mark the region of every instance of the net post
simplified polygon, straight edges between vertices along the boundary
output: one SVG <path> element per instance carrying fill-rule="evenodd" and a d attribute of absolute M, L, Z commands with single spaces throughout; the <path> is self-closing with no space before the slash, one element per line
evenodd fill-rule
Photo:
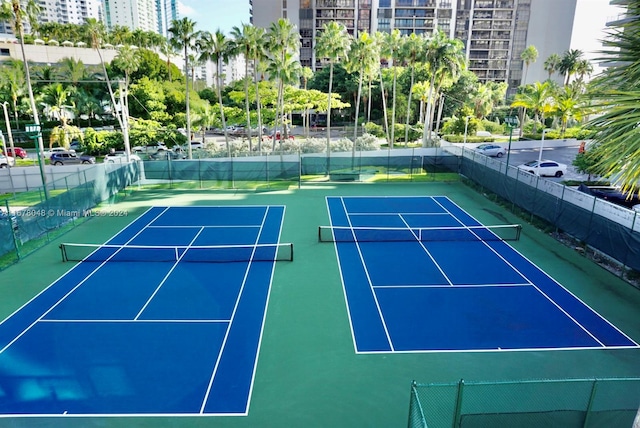
<path fill-rule="evenodd" d="M 60 251 L 61 249 L 61 254 L 62 262 L 66 262 L 68 261 L 66 253 L 66 248 L 63 242 L 59 245 Z"/>
<path fill-rule="evenodd" d="M 290 243 L 291 253 L 290 261 L 293 261 L 294 259 L 294 248 L 293 243 Z"/>
<path fill-rule="evenodd" d="M 522 226 L 521 224 L 517 224 L 516 227 L 516 236 L 515 240 L 517 241 L 521 239 L 520 238 L 522 230 Z"/>

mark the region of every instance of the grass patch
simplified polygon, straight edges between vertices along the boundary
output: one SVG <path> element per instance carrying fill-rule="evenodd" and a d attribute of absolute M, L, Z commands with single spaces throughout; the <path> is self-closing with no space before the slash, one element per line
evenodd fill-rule
<path fill-rule="evenodd" d="M 38 190 L 16 193 L 15 197 L 12 193 L 5 193 L 0 195 L 0 204 L 5 205 L 5 201 L 9 201 L 10 206 L 32 206 L 40 203 L 44 201 L 44 194 L 40 188 Z M 56 190 L 49 190 L 49 197 L 53 197 L 58 195 L 67 191 L 66 189 L 60 189 Z"/>

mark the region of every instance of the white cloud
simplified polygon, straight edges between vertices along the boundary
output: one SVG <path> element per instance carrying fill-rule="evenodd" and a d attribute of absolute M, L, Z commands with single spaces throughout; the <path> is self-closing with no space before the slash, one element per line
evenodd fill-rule
<path fill-rule="evenodd" d="M 181 2 L 178 2 L 178 12 L 179 16 L 182 16 L 193 17 L 197 15 L 197 11 L 193 8 Z"/>

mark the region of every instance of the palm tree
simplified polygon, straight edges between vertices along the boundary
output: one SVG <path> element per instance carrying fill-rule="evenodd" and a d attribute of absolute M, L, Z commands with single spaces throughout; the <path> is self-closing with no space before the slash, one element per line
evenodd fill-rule
<path fill-rule="evenodd" d="M 186 17 L 179 20 L 173 20 L 169 29 L 171 36 L 170 43 L 178 50 L 183 50 L 185 65 L 186 99 L 185 97 L 186 113 L 186 134 L 188 142 L 188 158 L 192 160 L 191 135 L 190 104 L 189 77 L 189 52 L 194 46 L 195 41 L 198 37 L 199 33 L 195 31 L 195 22 Z"/>
<path fill-rule="evenodd" d="M 111 83 L 101 51 L 101 46 L 105 36 L 106 31 L 103 23 L 98 21 L 94 18 L 88 18 L 85 24 L 87 34 L 90 40 L 90 44 L 98 53 L 111 102 L 112 110 L 113 115 L 116 117 L 123 133 L 126 154 L 130 152 L 127 126 L 122 116 L 118 113 L 114 94 Z"/>
<path fill-rule="evenodd" d="M 565 76 L 565 85 L 569 84 L 571 76 L 575 73 L 578 61 L 582 59 L 583 53 L 581 50 L 575 49 L 570 49 L 565 52 L 562 57 L 558 69 L 560 73 Z"/>
<path fill-rule="evenodd" d="M 429 89 L 430 93 L 427 99 L 427 113 L 425 119 L 425 124 L 423 134 L 423 146 L 426 147 L 428 143 L 432 141 L 432 135 L 433 121 L 435 110 L 433 107 L 434 99 L 439 97 L 439 93 L 445 79 L 449 78 L 456 80 L 461 70 L 464 68 L 466 59 L 464 54 L 462 42 L 455 39 L 450 39 L 442 30 L 437 30 L 432 37 L 428 39 L 425 45 L 425 60 L 429 66 L 431 75 Z"/>
<path fill-rule="evenodd" d="M 562 59 L 559 55 L 554 53 L 550 55 L 544 63 L 544 70 L 548 72 L 548 79 L 550 80 L 552 76 L 555 72 L 559 70 L 559 67 Z"/>
<path fill-rule="evenodd" d="M 4 1 L 0 6 L 0 20 L 9 22 L 14 32 L 18 37 L 22 56 L 24 69 L 31 108 L 35 125 L 39 127 L 40 123 L 31 81 L 29 66 L 26 57 L 24 46 L 24 22 L 28 17 L 37 13 L 38 7 L 33 0 L 28 1 L 26 7 L 23 7 L 20 0 L 13 0 L 9 1 Z M 48 200 L 48 193 L 44 171 L 44 162 L 39 162 L 43 184 L 44 195 Z M 38 135 L 38 145 L 40 156 L 43 156 L 44 146 L 41 131 Z"/>
<path fill-rule="evenodd" d="M 556 115 L 560 118 L 561 126 L 561 134 L 563 137 L 567 127 L 567 121 L 577 113 L 580 97 L 579 85 L 569 85 L 563 87 L 555 96 Z"/>
<path fill-rule="evenodd" d="M 114 58 L 113 63 L 114 65 L 124 72 L 125 81 L 124 84 L 124 89 L 127 94 L 130 83 L 130 75 L 136 71 L 137 71 L 140 66 L 140 58 L 136 50 L 127 45 L 126 45 L 119 49 L 118 55 Z M 128 96 L 125 96 L 124 99 L 127 113 L 129 111 Z"/>
<path fill-rule="evenodd" d="M 282 134 L 286 139 L 287 135 L 287 128 L 285 123 L 284 104 L 284 87 L 285 83 L 289 83 L 288 79 L 293 70 L 285 69 L 293 66 L 293 61 L 288 56 L 297 57 L 299 49 L 299 34 L 295 26 L 289 20 L 281 18 L 271 25 L 267 33 L 270 68 L 272 76 L 276 78 L 278 90 L 278 101 L 276 118 L 280 118 L 282 128 Z"/>
<path fill-rule="evenodd" d="M 329 65 L 329 84 L 327 100 L 327 113 L 326 128 L 327 150 L 327 171 L 330 172 L 330 149 L 331 133 L 330 129 L 331 125 L 331 106 L 333 79 L 334 64 L 338 62 L 347 60 L 350 47 L 349 38 L 346 28 L 343 24 L 332 21 L 323 25 L 322 33 L 317 39 L 317 43 L 315 49 L 317 59 L 326 59 Z"/>
<path fill-rule="evenodd" d="M 248 35 L 251 47 L 247 61 L 252 60 L 253 64 L 255 91 L 258 127 L 258 151 L 262 153 L 262 127 L 263 129 L 262 121 L 261 104 L 259 87 L 261 62 L 266 58 L 265 43 L 265 29 L 258 27 L 253 27 L 253 29 Z"/>
<path fill-rule="evenodd" d="M 201 33 L 197 43 L 200 53 L 200 60 L 205 61 L 210 60 L 216 64 L 216 87 L 220 112 L 226 147 L 229 157 L 231 156 L 230 146 L 226 124 L 222 95 L 222 88 L 223 84 L 222 75 L 223 65 L 233 54 L 231 43 L 221 30 L 217 30 L 214 35 L 209 32 Z"/>
<path fill-rule="evenodd" d="M 511 107 L 520 107 L 534 111 L 535 119 L 533 130 L 535 135 L 537 127 L 537 122 L 540 121 L 544 124 L 545 115 L 555 110 L 555 102 L 553 95 L 552 87 L 549 83 L 549 81 L 542 82 L 544 83 L 536 82 L 532 85 L 527 85 L 523 87 L 523 91 L 516 94 L 514 101 L 511 105 Z"/>
<path fill-rule="evenodd" d="M 22 61 L 10 59 L 6 61 L 0 69 L 0 85 L 9 95 L 11 99 L 14 115 L 16 128 L 18 128 L 18 99 L 23 95 L 25 87 L 25 76 Z"/>
<path fill-rule="evenodd" d="M 77 85 L 86 75 L 86 68 L 84 64 L 81 60 L 76 60 L 75 58 L 65 57 L 60 61 L 60 65 L 59 74 L 66 80 L 70 81 L 73 85 Z"/>
<path fill-rule="evenodd" d="M 589 97 L 599 114 L 586 125 L 591 129 L 597 130 L 592 138 L 602 155 L 597 166 L 601 176 L 617 176 L 616 184 L 621 185 L 623 191 L 632 194 L 640 193 L 638 185 L 640 178 L 640 138 L 638 138 L 638 125 L 640 121 L 640 112 L 638 108 L 640 72 L 638 61 L 640 54 L 640 20 L 632 19 L 610 30 L 606 47 L 599 60 L 613 64 L 591 82 Z M 627 3 L 627 17 L 640 17 L 640 5 L 636 0 Z"/>
<path fill-rule="evenodd" d="M 350 56 L 347 62 L 347 70 L 351 73 L 358 72 L 358 90 L 356 98 L 355 118 L 354 129 L 353 149 L 352 151 L 354 156 L 358 129 L 358 123 L 363 81 L 365 75 L 370 75 L 372 70 L 379 61 L 379 55 L 377 50 L 377 46 L 374 39 L 365 31 L 362 31 L 357 38 L 352 39 L 352 46 L 350 52 Z"/>
<path fill-rule="evenodd" d="M 283 127 L 280 140 L 280 146 L 282 146 L 282 141 L 287 139 L 286 130 L 286 125 L 284 118 L 286 115 L 286 110 L 290 110 L 290 105 L 285 111 L 285 85 L 290 85 L 299 82 L 300 76 L 302 72 L 302 68 L 295 54 L 287 52 L 282 60 L 280 56 L 271 58 L 268 64 L 266 71 L 271 78 L 276 80 L 278 89 L 277 94 L 277 106 L 281 106 L 276 110 L 283 119 L 281 123 Z M 275 150 L 275 137 L 274 139 L 274 148 Z"/>
<path fill-rule="evenodd" d="M 204 148 L 205 140 L 205 135 L 206 131 L 212 127 L 214 123 L 216 115 L 214 110 L 213 110 L 208 102 L 202 106 L 196 109 L 196 114 L 194 120 L 194 125 L 200 128 L 202 136 L 202 143 Z"/>
<path fill-rule="evenodd" d="M 243 24 L 241 28 L 234 26 L 231 31 L 232 38 L 231 45 L 235 51 L 242 54 L 245 59 L 245 74 L 244 81 L 245 99 L 246 127 L 249 144 L 249 150 L 252 151 L 252 138 L 250 113 L 249 90 L 249 81 L 250 79 L 248 71 L 250 56 L 251 58 L 254 47 L 254 34 L 257 30 L 253 25 L 247 24 Z"/>
<path fill-rule="evenodd" d="M 405 145 L 408 145 L 409 124 L 411 113 L 411 105 L 413 88 L 415 81 L 415 66 L 419 61 L 423 54 L 425 38 L 421 36 L 417 36 L 415 33 L 411 33 L 404 41 L 402 45 L 402 57 L 409 68 L 411 73 L 407 109 L 405 128 Z"/>
<path fill-rule="evenodd" d="M 392 149 L 395 141 L 396 102 L 397 74 L 398 68 L 396 62 L 400 61 L 401 51 L 403 44 L 403 40 L 399 29 L 395 29 L 389 33 L 384 33 L 383 42 L 381 49 L 381 56 L 385 58 L 391 59 L 392 63 L 393 71 L 392 98 L 392 113 L 389 146 Z"/>
<path fill-rule="evenodd" d="M 314 76 L 313 70 L 309 67 L 302 67 L 301 72 L 301 77 L 303 84 L 303 89 L 307 92 L 307 87 L 309 79 L 310 79 Z M 309 106 L 305 106 L 303 116 L 303 124 L 305 131 L 305 136 L 309 138 Z"/>
<path fill-rule="evenodd" d="M 535 63 L 539 55 L 538 51 L 534 45 L 528 45 L 523 51 L 520 56 L 521 60 L 523 61 L 525 66 L 524 73 L 521 84 L 526 84 L 527 77 L 528 71 L 530 64 Z"/>
<path fill-rule="evenodd" d="M 578 77 L 577 81 L 583 85 L 585 76 L 592 74 L 594 70 L 593 66 L 588 59 L 581 59 L 577 61 L 575 68 L 575 73 Z"/>

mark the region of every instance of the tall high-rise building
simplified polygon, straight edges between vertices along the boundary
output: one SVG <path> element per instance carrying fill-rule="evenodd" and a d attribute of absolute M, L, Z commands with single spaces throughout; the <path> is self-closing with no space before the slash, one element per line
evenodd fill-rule
<path fill-rule="evenodd" d="M 156 0 L 156 5 L 158 28 L 157 32 L 165 37 L 168 37 L 168 30 L 171 26 L 171 21 L 179 19 L 178 6 L 177 0 Z"/>
<path fill-rule="evenodd" d="M 117 26 L 122 26 L 127 27 L 133 30 L 138 29 L 145 31 L 158 32 L 158 28 L 157 0 L 103 0 L 104 12 L 104 21 L 107 28 L 111 29 Z"/>
<path fill-rule="evenodd" d="M 102 13 L 101 0 L 36 0 L 36 4 L 39 6 L 40 10 L 38 17 L 40 23 L 46 23 L 53 22 L 63 24 L 82 24 L 89 18 L 102 19 Z M 5 22 L 0 22 L 0 34 L 14 34 L 9 24 Z M 25 27 L 25 32 L 30 32 L 28 22 Z"/>
<path fill-rule="evenodd" d="M 553 53 L 561 54 L 569 48 L 577 0 L 252 0 L 252 24 L 265 28 L 280 17 L 288 18 L 299 28 L 301 42 L 300 59 L 302 65 L 316 69 L 322 67 L 322 61 L 314 55 L 315 40 L 325 23 L 329 21 L 343 22 L 350 34 L 356 34 L 360 31 L 374 32 L 378 31 L 389 32 L 397 28 L 402 34 L 417 33 L 431 33 L 436 29 L 442 30 L 452 38 L 459 38 L 464 44 L 470 70 L 476 74 L 481 82 L 490 81 L 507 82 L 512 90 L 521 84 L 546 79 L 547 74 L 543 69 L 543 61 Z M 528 67 L 527 82 L 522 82 L 523 62 L 519 56 L 528 45 L 534 45 L 539 53 L 539 60 Z"/>

